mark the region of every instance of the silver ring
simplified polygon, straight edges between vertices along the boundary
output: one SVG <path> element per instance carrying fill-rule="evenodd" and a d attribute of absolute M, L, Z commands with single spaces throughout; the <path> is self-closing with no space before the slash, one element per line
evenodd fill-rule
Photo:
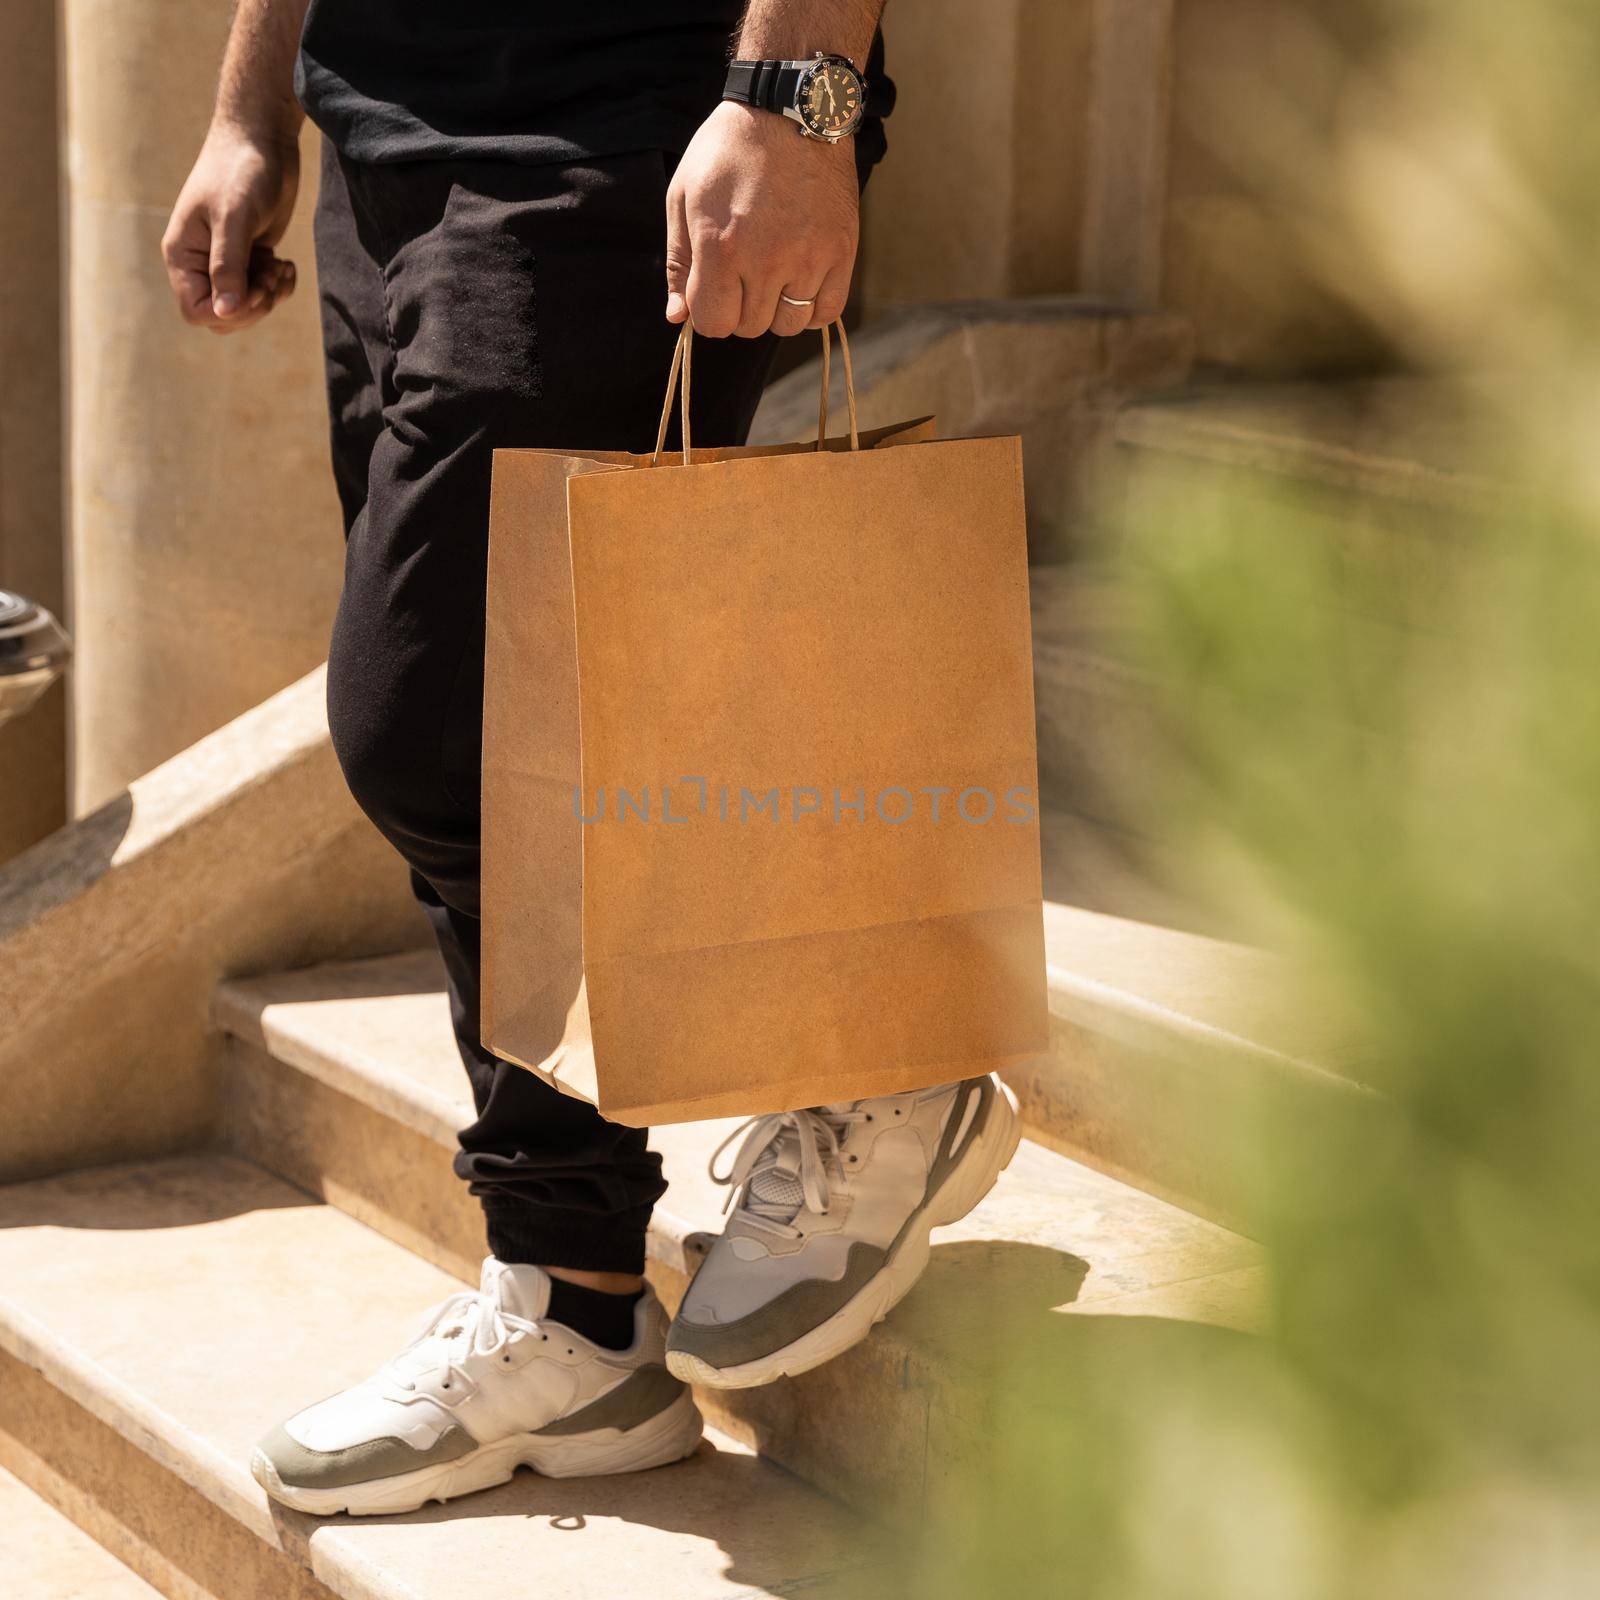
<path fill-rule="evenodd" d="M 802 308 L 813 306 L 816 298 L 808 299 L 797 299 L 780 292 L 780 300 L 789 305 Z"/>

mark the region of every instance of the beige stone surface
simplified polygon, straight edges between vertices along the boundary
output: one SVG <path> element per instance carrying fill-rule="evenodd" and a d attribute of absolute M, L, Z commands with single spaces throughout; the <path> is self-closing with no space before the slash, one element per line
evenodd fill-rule
<path fill-rule="evenodd" d="M 1156 718 L 1159 686 L 1135 666 L 1133 593 L 1125 579 L 1112 570 L 1083 559 L 1032 566 L 1030 577 L 1044 893 L 1049 900 L 1137 921 L 1220 935 L 1234 931 L 1223 909 L 1203 902 L 1194 892 L 1192 861 L 1163 834 L 1148 775 L 1159 732 Z"/>
<path fill-rule="evenodd" d="M 31 849 L 0 872 L 0 1135 L 0 1175 L 15 1177 L 192 1144 L 209 1130 L 218 1110 L 209 1001 L 220 977 L 403 946 L 425 936 L 399 863 L 349 799 L 327 741 L 319 672 L 147 775 L 117 800 Z"/>
<path fill-rule="evenodd" d="M 0 59 L 0 146 L 7 154 L 0 166 L 0 586 L 25 594 L 62 616 L 64 607 L 60 322 L 61 284 L 58 152 L 56 141 L 56 8 L 52 0 L 15 0 L 6 11 L 6 49 Z M 61 824 L 66 814 L 66 692 L 58 685 L 24 716 L 0 728 L 0 864 Z"/>
<path fill-rule="evenodd" d="M 1085 195 L 1077 288 L 1130 305 L 1160 304 L 1166 210 L 1172 68 L 1173 0 L 1097 0 L 1092 7 L 1091 61 L 1085 167 Z"/>
<path fill-rule="evenodd" d="M 450 1167 L 456 1141 L 439 1126 L 433 1134 L 419 1133 L 412 1124 L 429 1116 L 419 1084 L 413 1101 L 404 1088 L 371 1101 L 341 1092 L 336 1071 L 320 1077 L 305 1063 L 309 1050 L 293 1066 L 243 1039 L 229 1039 L 222 1052 L 223 1144 L 330 1203 L 461 1279 L 475 1282 L 486 1250 L 482 1209 Z M 465 1079 L 452 1048 L 444 1063 Z M 462 1105 L 451 1129 L 469 1120 L 469 1107 Z"/>
<path fill-rule="evenodd" d="M 1382 344 L 1341 287 L 1336 264 L 1305 243 L 1341 234 L 1337 151 L 1350 95 L 1381 37 L 1368 17 L 1336 1 L 1172 0 L 996 0 L 977 13 L 961 0 L 939 0 L 886 15 L 889 66 L 902 92 L 889 128 L 890 154 L 866 191 L 860 284 L 868 306 L 1037 293 L 1097 293 L 1131 304 L 1159 304 L 1192 320 L 1204 359 L 1260 371 L 1359 369 L 1385 358 Z"/>
<path fill-rule="evenodd" d="M 925 306 L 875 317 L 852 341 L 862 427 L 876 427 L 934 413 L 941 438 L 1017 434 L 1022 438 L 1030 549 L 1034 559 L 1058 558 L 1076 543 L 1100 483 L 1119 405 L 1135 395 L 1181 382 L 1191 366 L 1187 324 L 1161 312 L 1132 313 L 1070 296 L 1040 296 Z M 757 443 L 815 437 L 820 356 L 768 387 L 752 431 Z"/>
<path fill-rule="evenodd" d="M 1255 527 L 1293 527 L 1298 562 L 1316 561 L 1339 587 L 1339 603 L 1361 651 L 1376 659 L 1392 654 L 1415 629 L 1433 630 L 1472 577 L 1471 553 L 1490 526 L 1525 514 L 1516 489 L 1481 470 L 1496 453 L 1457 385 L 1414 376 L 1286 381 L 1243 378 L 1196 380 L 1167 395 L 1133 404 L 1118 417 L 1118 449 L 1108 453 L 1103 493 L 1124 525 L 1160 529 L 1181 545 L 1191 518 L 1201 525 L 1249 505 Z"/>
<path fill-rule="evenodd" d="M 1213 908 L 1195 899 L 1185 886 L 1181 862 L 1170 851 L 1116 824 L 1052 806 L 1047 800 L 1040 814 L 1043 890 L 1051 900 L 1102 913 L 1168 927 L 1211 933 L 1228 931 Z"/>
<path fill-rule="evenodd" d="M 1142 1225 L 1192 1212 L 1248 1234 L 1259 1225 L 1282 1135 L 1297 1126 L 1328 1129 L 1330 1162 L 1365 1137 L 1381 1137 L 1388 1102 L 1358 1085 L 1369 1062 L 1367 1043 L 1349 1020 L 1306 1006 L 1288 964 L 1268 953 L 1217 938 L 1065 905 L 1045 908 L 1052 1020 L 1050 1053 L 1007 1072 L 1033 1138 L 1075 1161 L 1034 1169 L 1023 1191 L 1010 1176 L 989 1205 L 1005 1203 L 998 1218 L 985 1211 L 997 1238 L 1029 1238 L 1030 1194 L 1048 1191 L 1049 1173 L 1077 1171 L 1076 1160 L 1159 1198 Z M 443 1164 L 470 1109 L 447 1018 L 437 959 L 426 952 L 226 985 L 216 1003 L 223 1024 L 332 1092 L 327 1111 L 305 1111 L 313 1091 L 283 1078 L 281 1120 L 254 1116 L 259 1138 L 244 1149 L 333 1199 L 343 1183 L 352 1208 L 409 1241 L 433 1239 L 437 1258 L 467 1273 L 476 1248 L 470 1213 L 460 1214 Z M 651 1250 L 663 1267 L 680 1273 L 693 1267 L 692 1233 L 715 1226 L 723 1195 L 703 1173 L 709 1151 L 732 1123 L 656 1129 L 652 1137 L 667 1159 L 673 1187 L 659 1209 Z M 385 1176 L 387 1158 L 343 1155 L 338 1138 L 318 1139 L 316 1124 L 369 1127 L 367 1118 L 333 1111 L 343 1098 L 431 1139 L 443 1156 L 428 1185 L 409 1190 Z M 1068 1222 L 1059 1220 L 1047 1248 L 1073 1251 Z M 294 1164 L 322 1141 L 330 1146 L 325 1166 Z M 1164 1244 L 1150 1244 L 1148 1270 L 1168 1271 Z M 374 1131 L 359 1147 L 372 1153 L 397 1140 Z M 277 1156 L 281 1127 L 303 1128 Z M 1122 1281 L 1119 1294 L 1149 1285 Z"/>
<path fill-rule="evenodd" d="M 471 1115 L 470 1092 L 443 1001 L 443 972 L 437 953 L 429 947 L 365 962 L 337 963 L 224 983 L 217 992 L 212 1011 L 218 1025 L 281 1061 L 444 1144 L 453 1145 L 455 1132 Z"/>
<path fill-rule="evenodd" d="M 0 865 L 62 825 L 67 815 L 67 691 L 64 683 L 56 683 L 24 715 L 0 726 L 0 767 L 7 775 L 0 793 Z M 25 580 L 10 578 L 0 562 L 0 583 L 28 593 Z"/>
<path fill-rule="evenodd" d="M 1092 820 L 1133 829 L 1144 819 L 1130 815 L 1129 795 L 1140 796 L 1146 791 L 1139 782 L 1154 735 L 1152 686 L 1132 663 L 1133 619 L 1127 582 L 1085 561 L 1069 561 L 1030 568 L 1033 655 L 1040 791 L 1045 804 L 1068 808 Z"/>
<path fill-rule="evenodd" d="M 1333 0 L 1186 0 L 1175 7 L 1171 75 L 1171 131 L 1163 253 L 1164 304 L 1192 318 L 1202 360 L 1262 372 L 1361 370 L 1386 361 L 1384 344 L 1361 314 L 1347 278 L 1360 261 L 1339 254 L 1337 242 L 1348 230 L 1340 165 L 1352 127 L 1349 108 L 1363 90 L 1362 77 L 1387 41 L 1374 13 Z"/>
<path fill-rule="evenodd" d="M 1389 1104 L 1358 1081 L 1370 1068 L 1370 1042 L 1353 1020 L 1307 1003 L 1305 987 L 1282 959 L 1244 945 L 1050 903 L 1046 908 L 1051 1004 L 1050 1054 L 1007 1073 L 1031 1126 L 1053 1147 L 1235 1229 L 1251 1233 L 1285 1176 L 1276 1168 L 1277 1153 L 1293 1130 L 1323 1129 L 1328 1162 L 1338 1165 L 1366 1139 L 1382 1137 Z"/>
<path fill-rule="evenodd" d="M 133 1573 L 62 1514 L 4 1469 L 0 1469 L 0 1566 L 8 1600 L 155 1600 L 159 1592 Z"/>
<path fill-rule="evenodd" d="M 888 8 L 884 23 L 889 67 L 899 89 L 898 107 L 888 125 L 891 154 L 871 180 L 864 206 L 861 287 L 869 302 L 898 302 L 1070 291 L 1078 287 L 1078 241 L 1083 218 L 1094 17 L 1090 7 L 1051 0 L 987 0 L 980 18 L 964 0 L 936 0 L 911 9 Z"/>
<path fill-rule="evenodd" d="M 158 1464 L 141 1448 L 148 1435 L 136 1427 L 122 1432 L 64 1394 L 34 1364 L 17 1359 L 0 1346 L 0 1459 L 169 1600 L 331 1600 L 330 1591 L 289 1555 L 265 1543 L 176 1472 Z"/>
<path fill-rule="evenodd" d="M 897 108 L 888 126 L 893 154 L 874 175 L 864 203 L 862 291 L 870 297 L 894 300 L 950 298 L 961 295 L 1002 295 L 1008 292 L 1013 200 L 1008 170 L 1009 139 L 995 145 L 970 137 L 974 124 L 1010 129 L 1019 41 L 1022 0 L 987 0 L 984 28 L 973 28 L 964 0 L 933 0 L 912 13 L 890 8 L 884 24 L 889 70 L 899 89 Z M 951 85 L 959 81 L 961 116 L 951 116 Z"/>
<path fill-rule="evenodd" d="M 911 1294 L 868 1340 L 824 1367 L 761 1389 L 704 1394 L 703 1403 L 722 1426 L 805 1478 L 847 1499 L 866 1501 L 889 1513 L 915 1518 L 932 1488 L 963 1463 L 981 1459 L 994 1390 L 1025 1380 L 1043 1398 L 1071 1387 L 1077 1317 L 1106 1310 L 1160 1321 L 1176 1344 L 1204 1323 L 1243 1333 L 1257 1327 L 1264 1279 L 1258 1252 L 1247 1241 L 1027 1141 L 990 1196 L 961 1223 L 936 1233 L 928 1269 Z M 677 1191 L 666 1203 L 705 1217 L 703 1200 L 685 1206 L 680 1178 L 692 1155 L 687 1150 L 666 1152 Z M 685 1278 L 663 1261 L 653 1275 L 671 1304 Z M 860 1420 L 858 1429 L 843 1439 L 824 1421 L 847 1409 Z"/>
<path fill-rule="evenodd" d="M 1118 420 L 1117 436 L 1122 443 L 1198 462 L 1251 469 L 1403 503 L 1460 512 L 1496 502 L 1505 490 L 1477 470 L 1489 446 L 1456 388 L 1426 377 L 1393 376 L 1319 381 L 1213 381 L 1190 384 L 1180 392 L 1128 407 Z"/>
<path fill-rule="evenodd" d="M 1101 1025 L 1111 1036 L 1146 1039 L 1165 1029 L 1203 1042 L 1232 1043 L 1330 1075 L 1328 1069 L 1355 1070 L 1365 1046 L 1350 1017 L 1307 1013 L 1299 1003 L 1294 970 L 1281 956 L 1245 945 L 1048 903 L 1045 914 L 1052 1010 L 1088 1024 Z"/>
<path fill-rule="evenodd" d="M 820 1371 L 757 1390 L 703 1394 L 702 1402 L 728 1432 L 828 1491 L 912 1511 L 959 1441 L 981 1436 L 985 1392 L 992 1381 L 996 1328 L 1066 1353 L 1072 1345 L 1060 1318 L 1105 1302 L 1130 1302 L 1127 1313 L 1183 1321 L 1250 1327 L 1254 1305 L 1234 1283 L 1259 1283 L 1259 1251 L 1244 1239 L 1053 1151 L 1028 1141 L 989 1197 L 962 1222 L 937 1234 L 928 1273 L 900 1309 L 862 1345 Z M 219 994 L 215 1014 L 239 1036 L 237 1095 L 253 1131 L 243 1149 L 408 1244 L 428 1234 L 430 1256 L 468 1277 L 476 1249 L 472 1219 L 448 1166 L 455 1140 L 442 1112 L 453 1103 L 458 1120 L 469 1115 L 464 1098 L 450 1101 L 452 1083 L 462 1085 L 436 959 L 414 955 L 230 983 Z M 725 1191 L 708 1177 L 709 1155 L 738 1122 L 711 1122 L 653 1129 L 670 1180 L 649 1239 L 652 1277 L 674 1304 L 699 1258 L 701 1234 L 719 1229 Z M 863 1424 L 843 1433 L 824 1422 L 848 1405 Z M 432 1155 L 418 1139 L 422 1127 L 433 1128 Z M 1189 1299 L 1159 1292 L 1190 1283 Z M 1207 1310 L 1188 1318 L 1187 1303 Z"/>
<path fill-rule="evenodd" d="M 321 1522 L 271 1507 L 246 1472 L 249 1447 L 266 1427 L 298 1407 L 360 1377 L 397 1348 L 423 1307 L 457 1288 L 456 1281 L 366 1228 L 238 1159 L 201 1155 L 72 1175 L 0 1189 L 0 1350 L 39 1373 L 37 1410 L 24 1403 L 5 1413 L 5 1428 L 32 1450 L 72 1426 L 70 1406 L 131 1448 L 122 1469 L 131 1500 L 155 1483 L 189 1502 L 190 1514 L 162 1516 L 149 1535 L 185 1570 L 213 1575 L 220 1540 L 235 1548 L 240 1584 L 218 1595 L 337 1594 L 348 1600 L 459 1600 L 463 1576 L 509 1600 L 610 1600 L 633 1593 L 692 1600 L 793 1591 L 833 1593 L 837 1576 L 863 1561 L 863 1546 L 850 1515 L 724 1440 L 685 1463 L 653 1473 L 558 1483 L 523 1474 L 504 1488 L 406 1517 Z M 276 1591 L 266 1586 L 275 1563 L 296 1581 Z M 90 1461 L 63 1449 L 66 1471 L 90 1470 Z"/>
<path fill-rule="evenodd" d="M 67 0 L 62 13 L 68 191 L 73 607 L 79 652 L 74 684 L 76 805 L 84 811 L 309 670 L 323 657 L 342 566 L 342 540 L 327 456 L 310 220 L 317 136 L 304 139 L 306 174 L 296 220 L 279 250 L 299 267 L 298 295 L 258 327 L 224 339 L 180 325 L 158 249 L 165 222 L 206 127 L 231 8 L 205 0 L 129 5 L 122 0 Z"/>
<path fill-rule="evenodd" d="M 1154 1318 L 1238 1330 L 1254 1330 L 1264 1325 L 1268 1308 L 1267 1281 L 1258 1268 L 1244 1267 L 1170 1282 L 1159 1286 L 1085 1300 L 1080 1309 L 1086 1315 Z"/>
<path fill-rule="evenodd" d="M 215 1013 L 224 1026 L 256 1048 L 257 1056 L 240 1065 L 241 1074 L 257 1062 L 261 1049 L 311 1080 L 412 1130 L 428 1127 L 439 1150 L 454 1150 L 454 1130 L 472 1114 L 448 1021 L 440 964 L 431 951 L 228 982 L 219 993 Z M 1179 1257 L 1221 1271 L 1254 1254 L 1253 1247 L 1204 1222 L 1032 1144 L 1027 1145 L 984 1205 L 940 1238 L 1022 1244 L 1093 1257 L 1095 1264 L 1073 1298 L 1098 1296 L 1105 1277 L 1116 1294 L 1164 1281 Z M 712 1182 L 706 1167 L 713 1149 L 740 1124 L 734 1119 L 655 1128 L 650 1142 L 663 1156 L 671 1186 L 659 1208 L 655 1253 L 677 1266 L 694 1260 L 693 1251 L 680 1256 L 671 1243 L 718 1227 L 726 1189 Z M 1089 942 L 1095 927 L 1125 939 L 1122 975 L 1134 982 L 1139 936 L 1146 933 L 1168 953 L 1188 950 L 1193 982 L 1203 995 L 1200 958 L 1213 945 L 1226 952 L 1237 947 L 1085 913 L 1066 913 L 1058 922 Z M 1152 962 L 1171 983 L 1162 999 L 1178 1001 L 1180 975 Z M 1052 964 L 1078 953 L 1064 945 L 1051 950 Z M 1099 967 L 1102 984 L 1117 970 L 1108 960 Z M 1111 1272 L 1110 1263 L 1136 1260 L 1143 1265 Z"/>

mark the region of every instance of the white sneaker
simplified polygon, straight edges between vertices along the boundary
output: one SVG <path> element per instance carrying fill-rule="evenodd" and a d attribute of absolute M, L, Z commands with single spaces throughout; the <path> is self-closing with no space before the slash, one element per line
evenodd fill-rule
<path fill-rule="evenodd" d="M 856 1344 L 909 1291 L 928 1263 L 930 1230 L 962 1218 L 986 1195 L 1020 1143 L 1020 1126 L 1012 1093 L 992 1076 L 906 1094 L 755 1118 L 732 1136 L 749 1131 L 729 1173 L 711 1176 L 733 1186 L 738 1207 L 685 1294 L 667 1340 L 667 1366 L 678 1378 L 715 1387 L 748 1387 L 809 1370 Z"/>
<path fill-rule="evenodd" d="M 537 1266 L 504 1264 L 491 1257 L 484 1262 L 480 1290 L 455 1294 L 429 1314 L 419 1335 L 372 1378 L 298 1413 L 267 1436 L 252 1453 L 251 1472 L 274 1500 L 318 1515 L 404 1512 L 508 1481 L 520 1464 L 552 1478 L 629 1472 L 682 1459 L 697 1450 L 702 1421 L 689 1391 L 663 1367 L 666 1314 L 648 1287 L 635 1307 L 635 1338 L 628 1350 L 611 1351 L 544 1317 L 550 1294 L 550 1278 Z"/>

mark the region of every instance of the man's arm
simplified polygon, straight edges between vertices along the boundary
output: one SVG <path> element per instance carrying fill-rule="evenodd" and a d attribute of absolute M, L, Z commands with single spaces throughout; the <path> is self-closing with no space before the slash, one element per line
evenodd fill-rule
<path fill-rule="evenodd" d="M 667 319 L 677 323 L 692 315 L 696 330 L 711 336 L 757 337 L 770 329 L 784 336 L 827 324 L 843 312 L 858 243 L 858 186 L 851 140 L 831 145 L 802 137 L 793 122 L 770 112 L 724 101 L 698 130 L 676 173 L 668 194 Z M 738 59 L 805 59 L 820 51 L 848 56 L 863 70 L 884 0 L 751 0 L 734 47 Z M 781 302 L 780 294 L 816 303 L 798 307 Z"/>
<path fill-rule="evenodd" d="M 205 141 L 174 208 L 161 248 L 180 313 L 188 323 L 225 333 L 253 324 L 294 291 L 295 264 L 278 258 L 273 249 L 288 225 L 299 182 L 298 130 L 304 117 L 293 95 L 294 64 L 308 0 L 239 0 L 224 58 L 212 120 Z"/>

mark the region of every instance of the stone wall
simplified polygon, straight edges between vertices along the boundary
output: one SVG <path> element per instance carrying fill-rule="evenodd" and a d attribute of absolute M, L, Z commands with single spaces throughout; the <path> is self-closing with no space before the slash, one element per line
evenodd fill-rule
<path fill-rule="evenodd" d="M 1247 371 L 1298 372 L 1380 366 L 1387 353 L 1355 306 L 1320 271 L 1307 242 L 1338 224 L 1337 176 L 1325 163 L 1376 33 L 1370 15 L 1331 0 L 1036 0 L 923 0 L 888 7 L 885 22 L 889 66 L 901 93 L 890 127 L 890 155 L 868 189 L 861 288 L 867 306 L 1047 294 L 1091 294 L 1134 306 L 1159 306 L 1190 318 L 1200 359 Z"/>
<path fill-rule="evenodd" d="M 1338 140 L 1350 130 L 1355 92 L 1377 39 L 1371 15 L 1343 0 L 1178 0 L 1174 18 L 1170 153 L 1163 240 L 1163 303 L 1192 319 L 1201 360 L 1239 370 L 1280 374 L 1366 369 L 1386 363 L 1385 346 L 1331 273 L 1324 242 L 1342 231 Z"/>
<path fill-rule="evenodd" d="M 68 252 L 72 621 L 80 651 L 73 692 L 76 807 L 87 808 L 308 669 L 323 655 L 341 564 L 338 522 L 326 463 L 309 228 L 310 178 L 285 249 L 302 268 L 298 300 L 244 337 L 217 339 L 182 328 L 174 316 L 157 246 L 166 215 L 204 130 L 231 6 L 224 0 L 62 0 Z M 1237 156 L 1286 101 L 1330 122 L 1355 50 L 1334 0 L 1275 7 L 1262 0 L 921 0 L 888 8 L 890 66 L 902 89 L 888 160 L 869 189 L 861 283 L 867 305 L 1089 293 L 1126 306 L 1161 306 L 1191 319 L 1200 357 L 1254 370 L 1367 365 L 1383 353 L 1336 291 L 1309 271 L 1299 251 L 1303 220 L 1287 216 L 1263 175 Z M 5 283 L 0 299 L 0 572 L 46 601 L 61 601 L 56 530 L 58 363 L 52 351 L 51 153 L 39 130 L 55 126 L 45 57 L 54 51 L 48 0 L 19 0 L 20 27 L 6 61 Z M 0 857 L 59 818 L 62 734 L 59 696 L 0 746 L 8 771 L 25 773 L 0 813 Z"/>
<path fill-rule="evenodd" d="M 315 186 L 315 141 L 306 140 L 307 172 L 295 223 L 280 250 L 301 269 L 297 298 L 243 335 L 218 337 L 182 326 L 174 309 L 158 246 L 167 216 L 205 131 L 232 6 L 220 0 L 63 0 L 68 167 L 71 538 L 77 663 L 74 686 L 76 806 L 82 811 L 304 673 L 323 658 L 342 565 L 340 525 L 327 460 L 309 221 Z"/>
<path fill-rule="evenodd" d="M 428 936 L 399 859 L 356 808 L 343 783 L 326 732 L 323 674 L 319 669 L 145 775 L 93 812 L 58 830 L 0 870 L 0 1078 L 8 1088 L 0 1128 L 0 1181 L 193 1146 L 210 1134 L 218 1111 L 212 997 L 220 979 L 409 947 Z"/>
<path fill-rule="evenodd" d="M 901 303 L 1076 291 L 1076 254 L 1082 219 L 1092 16 L 1088 0 L 918 0 L 887 7 L 884 24 L 889 69 L 899 88 L 899 104 L 888 125 L 891 153 L 871 181 L 864 215 L 862 291 L 867 301 Z"/>

